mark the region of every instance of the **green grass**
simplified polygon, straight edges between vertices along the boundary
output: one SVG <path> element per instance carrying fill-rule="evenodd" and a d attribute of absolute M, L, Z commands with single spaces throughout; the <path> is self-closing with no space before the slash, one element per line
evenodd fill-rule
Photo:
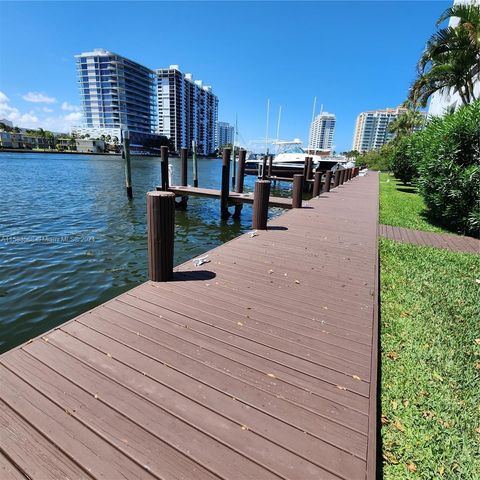
<path fill-rule="evenodd" d="M 427 217 L 427 211 L 422 197 L 416 192 L 414 187 L 404 185 L 388 173 L 380 173 L 380 223 L 395 226 L 433 232 L 445 232 L 447 231 L 438 226 L 431 224 Z"/>
<path fill-rule="evenodd" d="M 480 256 L 461 253 L 380 240 L 381 277 L 382 436 L 385 480 L 392 480 L 413 478 L 430 479 L 437 478 L 471 480 L 480 478 L 480 310 L 479 306 L 480 278 Z"/>

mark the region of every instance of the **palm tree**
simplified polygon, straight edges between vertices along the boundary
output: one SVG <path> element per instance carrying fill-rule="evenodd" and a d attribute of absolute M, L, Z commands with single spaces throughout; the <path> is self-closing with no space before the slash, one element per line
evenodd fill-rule
<path fill-rule="evenodd" d="M 432 35 L 418 63 L 418 77 L 412 85 L 409 95 L 409 99 L 413 104 L 425 107 L 431 95 L 437 91 L 449 91 L 458 92 L 463 104 L 467 104 L 475 100 L 474 85 L 475 78 L 478 77 L 480 64 L 480 50 L 479 46 L 480 36 L 480 6 L 474 5 L 456 5 L 445 11 L 439 19 L 437 25 L 453 15 L 462 15 L 457 26 L 444 28 Z"/>
<path fill-rule="evenodd" d="M 466 30 L 470 38 L 472 44 L 479 52 L 480 48 L 480 8 L 478 5 L 470 4 L 456 4 L 446 10 L 440 17 L 437 22 L 437 27 L 446 20 L 454 17 L 458 19 L 458 23 Z"/>
<path fill-rule="evenodd" d="M 421 127 L 425 124 L 426 120 L 425 114 L 417 110 L 413 104 L 407 99 L 402 106 L 406 108 L 406 112 L 400 115 L 390 124 L 388 128 L 391 133 L 395 133 L 395 138 L 400 138 L 404 136 L 413 133 L 417 129 Z"/>

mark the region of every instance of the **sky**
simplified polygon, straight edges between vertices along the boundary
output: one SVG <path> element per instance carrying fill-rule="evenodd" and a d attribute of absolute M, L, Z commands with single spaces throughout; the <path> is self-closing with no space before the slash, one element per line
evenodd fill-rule
<path fill-rule="evenodd" d="M 333 145 L 337 152 L 350 150 L 356 117 L 361 111 L 397 106 L 404 101 L 410 84 L 415 76 L 415 66 L 427 39 L 435 30 L 436 19 L 452 3 L 441 1 L 382 1 L 238 2 L 228 1 L 202 2 L 89 2 L 0 2 L 0 118 L 7 118 L 22 127 L 63 131 L 82 123 L 74 55 L 99 47 L 115 52 L 153 69 L 178 64 L 183 72 L 212 86 L 219 99 L 219 120 L 233 123 L 238 116 L 239 143 L 252 149 L 266 137 L 267 99 L 270 100 L 269 136 L 276 139 L 278 110 L 282 107 L 279 137 L 283 139 L 301 138 L 306 146 L 315 96 L 317 114 L 320 109 L 336 114 L 337 122 Z"/>

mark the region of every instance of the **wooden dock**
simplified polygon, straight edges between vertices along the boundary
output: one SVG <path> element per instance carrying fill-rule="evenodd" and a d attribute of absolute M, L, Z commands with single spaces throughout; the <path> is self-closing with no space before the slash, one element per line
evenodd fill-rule
<path fill-rule="evenodd" d="M 200 196 L 219 199 L 221 196 L 221 191 L 216 189 L 212 189 L 188 186 L 171 186 L 167 189 L 179 196 Z M 247 203 L 253 204 L 254 196 L 253 192 L 243 193 L 238 193 L 230 191 L 228 197 L 228 201 L 231 205 Z M 269 207 L 292 208 L 292 198 L 276 197 L 269 197 Z"/>
<path fill-rule="evenodd" d="M 1 356 L 0 420 L 1 424 L 0 477 L 11 479 L 186 479 L 265 480 L 374 479 L 376 470 L 378 291 L 377 231 L 378 225 L 378 175 L 371 172 L 308 202 L 310 208 L 294 209 L 270 222 L 270 230 L 241 236 L 209 252 L 206 263 L 196 268 L 190 260 L 176 269 L 174 281 L 163 283 L 148 282 Z"/>

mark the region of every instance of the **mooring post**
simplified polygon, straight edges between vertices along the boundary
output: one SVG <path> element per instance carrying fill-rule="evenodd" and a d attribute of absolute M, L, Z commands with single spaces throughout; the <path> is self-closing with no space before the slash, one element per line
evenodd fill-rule
<path fill-rule="evenodd" d="M 327 170 L 325 176 L 325 181 L 323 187 L 323 192 L 328 192 L 330 191 L 331 183 L 331 178 L 332 172 L 331 170 Z"/>
<path fill-rule="evenodd" d="M 312 157 L 306 157 L 306 161 L 304 171 L 305 178 L 304 179 L 304 191 L 307 192 L 310 190 L 310 183 L 309 181 L 311 177 L 312 167 L 313 160 Z"/>
<path fill-rule="evenodd" d="M 198 173 L 197 156 L 196 143 L 193 139 L 192 144 L 192 157 L 193 177 L 193 185 L 194 187 L 198 187 Z"/>
<path fill-rule="evenodd" d="M 302 174 L 295 174 L 293 177 L 292 201 L 292 208 L 301 208 L 302 204 L 302 196 L 304 177 Z"/>
<path fill-rule="evenodd" d="M 229 217 L 228 206 L 229 189 L 230 181 L 230 160 L 231 150 L 227 148 L 223 149 L 222 166 L 222 176 L 221 191 L 220 204 L 221 218 L 226 219 Z"/>
<path fill-rule="evenodd" d="M 236 152 L 235 145 L 233 145 L 232 148 L 232 172 L 231 176 L 232 190 L 235 186 L 236 174 L 236 160 L 235 162 Z"/>
<path fill-rule="evenodd" d="M 338 186 L 342 185 L 342 182 L 343 170 L 339 170 L 337 171 L 338 175 L 338 183 L 337 187 Z"/>
<path fill-rule="evenodd" d="M 268 177 L 271 177 L 273 173 L 273 155 L 269 155 L 268 164 Z"/>
<path fill-rule="evenodd" d="M 172 279 L 173 274 L 174 241 L 175 219 L 175 194 L 172 192 L 160 191 L 147 192 L 147 214 L 148 236 L 148 272 L 150 280 L 156 282 L 164 282 Z"/>
<path fill-rule="evenodd" d="M 162 191 L 167 191 L 169 187 L 168 174 L 168 147 L 166 146 L 161 146 L 161 175 Z"/>
<path fill-rule="evenodd" d="M 243 193 L 244 183 L 245 164 L 246 158 L 246 150 L 242 149 L 240 149 L 239 154 L 236 185 L 236 193 Z"/>
<path fill-rule="evenodd" d="M 320 195 L 321 191 L 321 182 L 322 172 L 320 171 L 316 171 L 314 175 L 313 193 L 313 197 L 316 197 Z"/>
<path fill-rule="evenodd" d="M 262 230 L 266 230 L 267 226 L 268 214 L 268 208 L 270 192 L 271 182 L 268 180 L 256 180 L 254 190 L 253 214 L 252 225 L 253 229 Z"/>
<path fill-rule="evenodd" d="M 338 187 L 340 179 L 340 171 L 341 170 L 337 169 L 334 174 L 334 183 L 333 188 L 334 188 Z"/>
<path fill-rule="evenodd" d="M 267 156 L 269 155 L 264 155 L 262 159 L 262 166 L 261 179 L 264 180 L 266 179 L 267 169 Z"/>
<path fill-rule="evenodd" d="M 181 164 L 180 181 L 180 185 L 183 186 L 187 186 L 187 169 L 188 149 L 186 148 L 181 148 Z"/>
<path fill-rule="evenodd" d="M 123 133 L 123 147 L 122 156 L 124 160 L 125 172 L 125 178 L 126 190 L 128 199 L 133 199 L 133 193 L 131 179 L 131 170 L 130 153 L 129 136 L 129 132 L 125 130 Z"/>

